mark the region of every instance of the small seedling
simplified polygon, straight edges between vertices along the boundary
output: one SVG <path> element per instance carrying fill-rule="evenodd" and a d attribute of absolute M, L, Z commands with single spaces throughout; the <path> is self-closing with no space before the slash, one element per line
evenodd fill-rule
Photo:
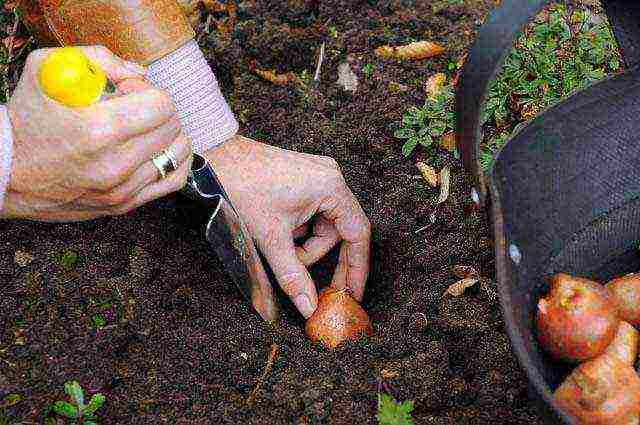
<path fill-rule="evenodd" d="M 374 69 L 373 64 L 369 63 L 367 63 L 367 64 L 363 66 L 362 71 L 363 73 L 367 78 L 370 77 L 373 72 Z"/>
<path fill-rule="evenodd" d="M 67 249 L 59 251 L 56 255 L 56 262 L 62 267 L 67 268 L 71 268 L 77 263 L 78 259 L 78 254 L 74 251 Z"/>
<path fill-rule="evenodd" d="M 377 417 L 379 425 L 413 425 L 413 419 L 410 413 L 414 410 L 414 405 L 413 401 L 406 401 L 399 403 L 392 397 L 388 394 L 378 393 L 378 412 Z"/>
<path fill-rule="evenodd" d="M 338 32 L 336 26 L 329 26 L 328 29 L 328 35 L 333 38 L 337 38 L 338 36 Z"/>
<path fill-rule="evenodd" d="M 428 98 L 422 108 L 410 107 L 403 117 L 402 126 L 394 131 L 394 137 L 405 140 L 402 150 L 403 155 L 406 157 L 410 156 L 418 145 L 425 147 L 430 147 L 434 142 L 434 138 L 439 138 L 448 132 L 453 130 L 454 122 L 454 114 L 452 110 L 454 93 L 451 87 L 444 87 L 438 95 L 433 98 Z"/>
<path fill-rule="evenodd" d="M 98 329 L 103 327 L 106 325 L 106 321 L 105 317 L 101 314 L 96 314 L 92 316 L 91 321 L 91 326 L 94 328 Z"/>
<path fill-rule="evenodd" d="M 64 386 L 66 392 L 72 400 L 74 404 L 64 401 L 58 401 L 54 403 L 53 408 L 54 412 L 60 415 L 73 420 L 70 424 L 97 425 L 97 419 L 94 414 L 103 404 L 105 400 L 105 396 L 99 393 L 93 395 L 88 405 L 84 405 L 84 394 L 80 384 L 76 381 L 67 381 Z"/>

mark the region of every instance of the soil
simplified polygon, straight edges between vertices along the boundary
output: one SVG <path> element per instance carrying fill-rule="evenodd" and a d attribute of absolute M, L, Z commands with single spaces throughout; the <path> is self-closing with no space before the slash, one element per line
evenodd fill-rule
<path fill-rule="evenodd" d="M 424 80 L 435 72 L 456 73 L 451 68 L 466 52 L 493 1 L 347 0 L 245 1 L 238 6 L 236 28 L 226 35 L 215 29 L 199 39 L 241 124 L 243 134 L 287 149 L 334 157 L 373 224 L 373 267 L 363 304 L 374 324 L 375 336 L 332 351 L 310 343 L 304 335 L 304 320 L 280 293 L 284 313 L 276 327 L 263 323 L 240 295 L 198 233 L 183 226 L 173 195 L 127 215 L 74 224 L 0 222 L 0 313 L 0 400 L 9 393 L 21 394 L 23 400 L 0 411 L 6 417 L 25 423 L 41 423 L 53 401 L 65 399 L 64 381 L 76 379 L 90 395 L 100 391 L 108 400 L 98 412 L 103 424 L 375 424 L 379 391 L 388 392 L 399 400 L 415 400 L 415 424 L 542 424 L 527 396 L 527 382 L 516 361 L 503 327 L 494 275 L 493 246 L 484 212 L 471 207 L 470 180 L 453 153 L 443 149 L 421 150 L 411 160 L 403 157 L 391 131 L 408 106 L 424 103 Z M 435 41 L 448 48 L 445 54 L 423 61 L 400 62 L 375 58 L 373 48 L 385 44 L 402 44 L 412 39 Z M 252 59 L 260 69 L 314 73 L 319 47 L 324 40 L 327 49 L 319 84 L 272 85 L 248 70 Z M 427 186 L 414 164 L 419 159 L 439 169 L 447 164 L 452 170 L 451 195 L 438 210 L 436 223 L 418 234 L 414 232 L 428 223 L 440 189 Z M 458 279 L 451 270 L 457 264 L 475 267 L 485 279 L 458 297 L 443 294 Z M 348 93 L 336 84 L 339 63 L 348 61 L 360 81 L 356 93 Z M 319 287 L 327 285 L 337 260 L 335 252 L 311 269 Z M 271 372 L 259 383 L 274 344 L 277 351 Z M 91 325 L 92 316 L 102 311 L 106 325 L 97 331 Z M 34 257 L 16 263 L 16 250 Z M 77 263 L 70 261 L 69 249 L 78 255 Z"/>

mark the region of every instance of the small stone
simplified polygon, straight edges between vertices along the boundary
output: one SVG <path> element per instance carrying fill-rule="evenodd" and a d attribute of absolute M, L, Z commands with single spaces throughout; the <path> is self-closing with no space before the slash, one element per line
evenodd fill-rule
<path fill-rule="evenodd" d="M 23 251 L 17 251 L 16 250 L 14 259 L 15 263 L 21 267 L 25 267 L 32 263 L 36 257 L 31 254 L 27 252 Z"/>
<path fill-rule="evenodd" d="M 241 351 L 240 356 L 244 361 L 248 360 L 248 355 L 249 354 L 242 352 Z"/>
<path fill-rule="evenodd" d="M 350 66 L 347 62 L 342 62 L 338 67 L 338 77 L 337 84 L 339 85 L 346 91 L 353 93 L 357 90 L 358 84 L 358 79 L 356 75 L 352 70 Z"/>

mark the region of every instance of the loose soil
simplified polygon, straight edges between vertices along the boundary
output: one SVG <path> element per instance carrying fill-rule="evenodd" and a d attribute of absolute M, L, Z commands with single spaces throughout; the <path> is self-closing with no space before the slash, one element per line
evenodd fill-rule
<path fill-rule="evenodd" d="M 41 423 L 47 406 L 66 397 L 62 388 L 66 380 L 77 379 L 89 393 L 102 392 L 108 399 L 99 414 L 105 424 L 374 424 L 379 391 L 388 391 L 399 400 L 415 400 L 415 424 L 542 424 L 527 397 L 527 382 L 516 361 L 503 327 L 495 283 L 492 241 L 484 213 L 470 207 L 470 180 L 453 154 L 445 150 L 420 150 L 415 158 L 405 160 L 389 126 L 399 122 L 406 107 L 424 102 L 424 80 L 435 72 L 455 73 L 449 66 L 465 54 L 492 1 L 337 0 L 273 2 L 262 0 L 240 3 L 235 30 L 225 35 L 215 30 L 199 39 L 243 128 L 242 133 L 286 149 L 334 157 L 373 224 L 373 267 L 363 303 L 375 326 L 375 336 L 331 352 L 307 341 L 303 319 L 280 293 L 284 311 L 277 327 L 264 324 L 240 295 L 196 231 L 184 227 L 173 196 L 148 205 L 128 215 L 75 224 L 0 222 L 0 331 L 0 399 L 13 392 L 25 399 L 0 413 L 22 423 Z M 448 48 L 445 55 L 423 61 L 399 62 L 375 58 L 373 48 L 385 44 L 402 44 L 412 39 L 437 41 Z M 276 86 L 249 72 L 248 63 L 255 58 L 258 68 L 313 74 L 321 41 L 327 42 L 320 84 Z M 425 160 L 437 169 L 447 165 L 452 168 L 451 196 L 438 210 L 436 223 L 417 235 L 414 231 L 427 224 L 439 192 L 423 182 L 414 160 Z M 487 279 L 458 298 L 442 294 L 457 279 L 450 269 L 457 264 L 473 266 Z M 338 64 L 349 61 L 360 82 L 357 91 L 350 95 L 336 85 Z M 328 285 L 337 257 L 335 252 L 311 269 L 319 287 Z M 278 348 L 273 367 L 256 394 L 246 403 L 261 377 L 274 343 Z M 63 266 L 60 257 L 66 249 L 79 254 L 76 265 Z M 14 261 L 16 251 L 30 253 L 35 259 L 22 267 Z M 98 332 L 91 325 L 91 317 L 100 311 L 107 321 Z M 91 300 L 112 303 L 101 307 Z"/>

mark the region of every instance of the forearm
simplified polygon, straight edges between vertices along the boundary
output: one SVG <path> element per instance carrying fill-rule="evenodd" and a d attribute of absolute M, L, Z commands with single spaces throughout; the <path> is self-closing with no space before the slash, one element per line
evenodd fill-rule
<path fill-rule="evenodd" d="M 11 126 L 7 110 L 4 105 L 0 105 L 0 213 L 2 213 L 5 194 L 8 186 L 11 170 L 13 150 L 13 140 Z"/>
<path fill-rule="evenodd" d="M 195 40 L 191 40 L 174 52 L 150 64 L 148 70 L 147 77 L 154 86 L 166 90 L 175 102 L 185 135 L 191 139 L 196 152 L 201 153 L 208 151 L 234 136 L 238 130 L 238 124 L 229 106 L 221 93 L 217 80 Z"/>

